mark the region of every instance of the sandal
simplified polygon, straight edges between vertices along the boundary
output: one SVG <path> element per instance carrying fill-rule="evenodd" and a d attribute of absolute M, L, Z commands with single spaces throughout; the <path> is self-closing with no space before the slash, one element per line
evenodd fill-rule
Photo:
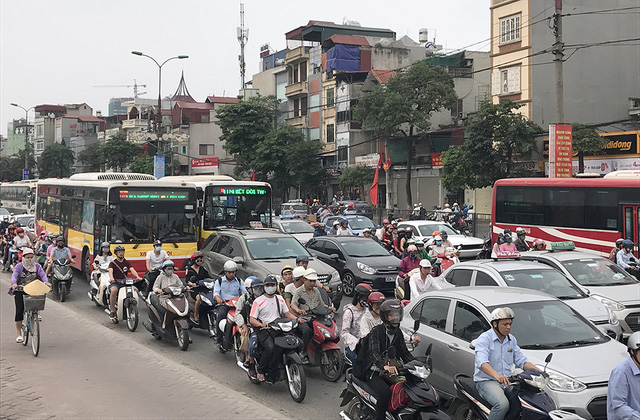
<path fill-rule="evenodd" d="M 265 382 L 265 378 L 264 374 L 260 373 L 257 373 L 257 377 L 258 381 L 263 382 Z"/>
<path fill-rule="evenodd" d="M 18 336 L 16 339 L 16 343 L 21 343 L 23 342 L 23 338 L 22 336 Z"/>

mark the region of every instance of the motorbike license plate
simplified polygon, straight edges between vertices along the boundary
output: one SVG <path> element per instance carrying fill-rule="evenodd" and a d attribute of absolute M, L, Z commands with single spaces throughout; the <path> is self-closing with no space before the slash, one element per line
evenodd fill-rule
<path fill-rule="evenodd" d="M 386 282 L 395 282 L 395 277 L 391 276 L 387 276 L 385 279 Z"/>
<path fill-rule="evenodd" d="M 133 285 L 134 283 L 133 279 L 126 279 L 125 284 L 128 285 Z"/>

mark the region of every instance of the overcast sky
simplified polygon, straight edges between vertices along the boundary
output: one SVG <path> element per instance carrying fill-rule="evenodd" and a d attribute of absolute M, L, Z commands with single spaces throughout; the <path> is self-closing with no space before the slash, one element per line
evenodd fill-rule
<path fill-rule="evenodd" d="M 189 55 L 189 59 L 172 61 L 162 68 L 162 96 L 173 94 L 179 82 L 180 72 L 184 70 L 186 83 L 191 94 L 197 101 L 204 101 L 207 95 L 237 96 L 240 80 L 238 61 L 239 44 L 236 38 L 236 28 L 239 24 L 239 0 L 140 0 L 134 1 L 54 0 L 0 0 L 0 132 L 6 136 L 7 121 L 25 116 L 23 110 L 10 106 L 13 101 L 27 108 L 40 104 L 87 103 L 107 116 L 109 98 L 133 96 L 133 87 L 95 88 L 94 85 L 132 85 L 135 78 L 139 84 L 147 84 L 145 98 L 158 98 L 158 71 L 154 63 L 147 58 L 131 55 L 132 50 L 142 51 L 160 62 L 175 55 Z M 356 20 L 363 26 L 385 28 L 395 31 L 398 38 L 407 35 L 417 41 L 419 28 L 429 28 L 429 36 L 448 49 L 458 49 L 489 38 L 489 2 L 480 0 L 403 0 L 397 1 L 327 0 L 317 1 L 297 0 L 245 0 L 245 26 L 249 28 L 249 38 L 246 50 L 247 80 L 258 71 L 259 47 L 268 42 L 275 51 L 286 47 L 284 33 L 305 24 L 310 20 L 323 20 L 341 24 L 343 19 Z M 489 44 L 487 40 L 476 45 L 472 49 L 489 51 Z M 33 121 L 33 112 L 29 113 L 29 120 Z"/>

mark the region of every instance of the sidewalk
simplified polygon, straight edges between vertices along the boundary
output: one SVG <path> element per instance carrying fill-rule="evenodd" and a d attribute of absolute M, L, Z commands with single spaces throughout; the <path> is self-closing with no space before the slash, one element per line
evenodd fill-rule
<path fill-rule="evenodd" d="M 40 354 L 37 358 L 32 355 L 30 344 L 25 347 L 15 342 L 14 309 L 13 297 L 7 295 L 9 276 L 3 273 L 0 277 L 0 298 L 1 314 L 0 339 L 0 419 L 81 419 L 93 418 L 126 419 L 170 419 L 174 418 L 249 419 L 285 418 L 283 415 L 130 339 L 101 325 L 79 319 L 76 313 L 52 299 L 47 298 L 46 309 L 42 313 Z M 180 351 L 176 348 L 175 358 L 179 359 Z"/>

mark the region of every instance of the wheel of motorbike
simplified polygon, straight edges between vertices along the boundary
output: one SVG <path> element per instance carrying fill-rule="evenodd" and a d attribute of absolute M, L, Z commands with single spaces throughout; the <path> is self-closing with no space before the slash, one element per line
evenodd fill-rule
<path fill-rule="evenodd" d="M 37 357 L 39 353 L 40 341 L 40 336 L 39 319 L 38 315 L 35 311 L 31 317 L 31 323 L 30 336 L 32 351 L 34 356 Z"/>
<path fill-rule="evenodd" d="M 343 287 L 343 291 L 347 296 L 352 297 L 354 294 L 355 287 L 356 285 L 356 281 L 354 276 L 350 271 L 349 273 L 348 271 L 344 273 L 342 280 Z"/>
<path fill-rule="evenodd" d="M 126 308 L 127 328 L 128 326 L 129 331 L 133 332 L 137 329 L 138 323 L 138 311 L 137 304 L 133 303 L 129 303 L 129 304 Z"/>
<path fill-rule="evenodd" d="M 183 329 L 177 326 L 175 326 L 176 334 L 179 348 L 183 351 L 187 350 L 189 346 L 189 336 L 188 331 L 187 329 Z"/>
<path fill-rule="evenodd" d="M 261 385 L 262 382 L 257 379 L 252 377 L 247 373 L 247 375 L 251 383 L 255 385 Z"/>
<path fill-rule="evenodd" d="M 60 302 L 64 302 L 68 293 L 68 286 L 64 283 L 59 283 L 59 289 L 58 293 Z"/>
<path fill-rule="evenodd" d="M 347 408 L 347 412 L 350 418 L 354 420 L 373 420 L 373 412 L 358 398 L 356 397 L 352 399 Z"/>
<path fill-rule="evenodd" d="M 287 375 L 287 382 L 290 394 L 293 400 L 298 403 L 301 403 L 304 399 L 306 395 L 306 377 L 305 372 L 302 366 L 296 363 L 292 363 L 288 365 L 289 372 L 291 379 L 290 381 Z"/>
<path fill-rule="evenodd" d="M 344 367 L 344 361 L 339 349 L 334 349 L 326 352 L 323 356 L 323 362 L 320 367 L 322 375 L 327 381 L 332 382 L 336 382 L 342 375 Z"/>
<path fill-rule="evenodd" d="M 456 420 L 479 420 L 479 419 L 467 404 L 463 403 L 462 404 L 458 406 L 452 418 Z"/>

